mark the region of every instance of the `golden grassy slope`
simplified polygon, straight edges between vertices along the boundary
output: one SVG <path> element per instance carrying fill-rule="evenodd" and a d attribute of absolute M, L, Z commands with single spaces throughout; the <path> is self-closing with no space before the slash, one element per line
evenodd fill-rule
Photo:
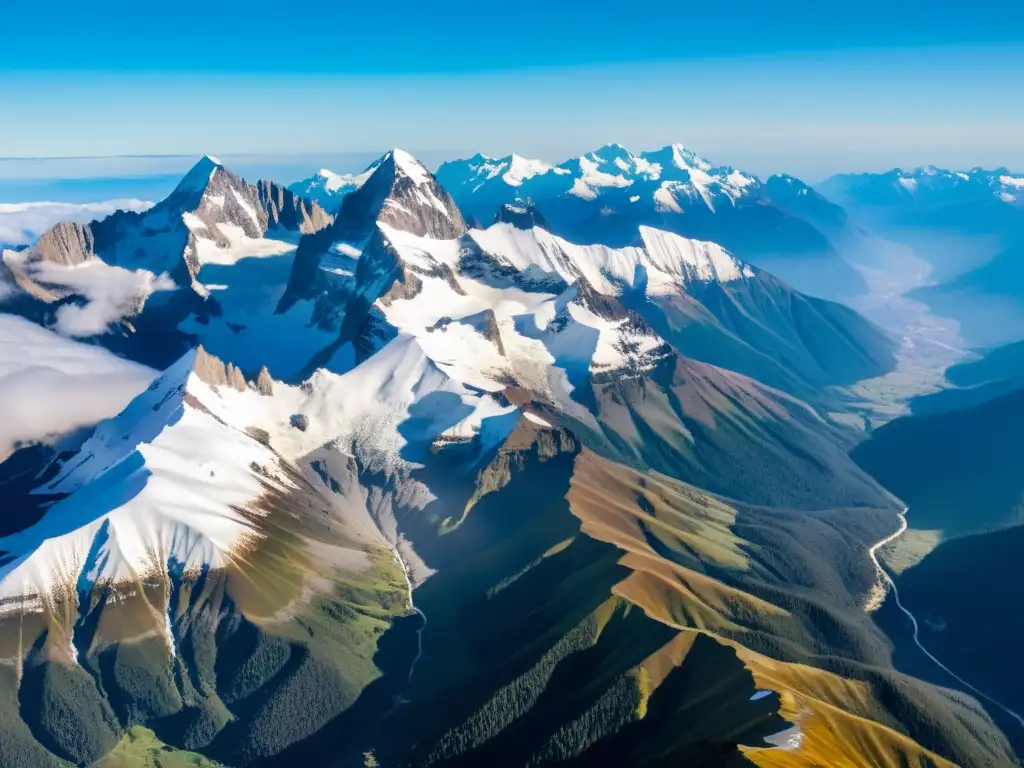
<path fill-rule="evenodd" d="M 743 747 L 745 756 L 759 766 L 873 766 L 899 768 L 906 766 L 954 766 L 877 719 L 884 710 L 867 684 L 804 665 L 778 661 L 752 651 L 719 633 L 753 629 L 751 618 L 758 615 L 786 621 L 786 611 L 706 575 L 704 565 L 744 571 L 751 567 L 740 539 L 729 530 L 737 514 L 728 505 L 678 481 L 653 473 L 645 473 L 605 460 L 586 450 L 579 455 L 568 499 L 573 513 L 581 520 L 584 534 L 615 545 L 625 553 L 619 562 L 632 572 L 612 590 L 619 597 L 643 609 L 647 617 L 680 630 L 674 639 L 645 660 L 636 670 L 645 701 L 686 658 L 700 632 L 734 648 L 760 689 L 778 692 L 781 700 L 780 715 L 801 728 L 802 738 L 798 749 Z"/>

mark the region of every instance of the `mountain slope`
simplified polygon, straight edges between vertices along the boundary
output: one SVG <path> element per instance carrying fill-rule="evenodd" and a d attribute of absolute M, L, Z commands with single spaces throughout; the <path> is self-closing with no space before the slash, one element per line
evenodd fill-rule
<path fill-rule="evenodd" d="M 640 228 L 640 247 L 613 249 L 601 246 L 577 246 L 540 229 L 518 230 L 507 224 L 497 224 L 486 230 L 473 230 L 456 241 L 443 242 L 409 237 L 389 230 L 392 243 L 408 264 L 425 257 L 436 271 L 447 267 L 458 279 L 463 294 L 478 282 L 482 291 L 508 290 L 521 304 L 528 297 L 539 309 L 541 293 L 557 294 L 570 284 L 583 279 L 601 295 L 615 297 L 650 323 L 659 336 L 686 355 L 749 375 L 763 382 L 810 399 L 821 398 L 823 387 L 848 384 L 891 370 L 893 343 L 886 335 L 852 311 L 834 303 L 803 296 L 770 275 L 744 264 L 716 244 L 695 242 L 662 231 Z M 445 315 L 455 317 L 454 306 L 465 305 L 467 312 L 486 309 L 482 295 L 464 297 L 438 283 L 438 293 L 425 292 L 423 298 L 408 297 L 408 301 L 423 307 L 425 325 L 437 322 L 440 312 L 431 310 L 446 291 L 451 294 Z M 419 321 L 413 312 L 398 314 L 405 305 L 397 304 L 384 312 L 399 327 Z"/>
<path fill-rule="evenodd" d="M 345 713 L 329 730 L 363 735 L 345 753 L 372 751 L 381 763 L 400 762 L 416 765 L 521 765 L 531 761 L 561 761 L 571 765 L 606 764 L 612 754 L 630 764 L 657 765 L 660 751 L 711 764 L 773 764 L 771 744 L 797 737 L 784 718 L 798 712 L 803 751 L 854 757 L 859 749 L 877 750 L 880 765 L 946 765 L 889 729 L 881 700 L 908 701 L 944 719 L 942 698 L 864 669 L 867 685 L 792 664 L 804 648 L 866 633 L 856 654 L 883 654 L 884 642 L 868 639 L 871 624 L 848 593 L 849 609 L 833 639 L 813 641 L 801 625 L 806 607 L 797 608 L 815 588 L 786 598 L 763 582 L 768 574 L 786 584 L 805 558 L 828 570 L 851 540 L 824 524 L 813 526 L 824 537 L 799 555 L 788 547 L 808 537 L 806 518 L 794 517 L 792 538 L 744 544 L 733 531 L 745 517 L 744 530 L 760 537 L 758 514 L 733 508 L 673 479 L 617 465 L 580 448 L 572 436 L 525 418 L 476 477 L 477 492 L 456 482 L 459 454 L 438 450 L 415 475 L 438 495 L 418 511 L 401 504 L 397 486 L 390 505 L 416 550 L 435 572 L 416 591 L 416 604 L 429 620 L 423 631 L 423 656 L 413 669 L 397 709 L 383 698 L 376 709 Z M 281 765 L 337 754 L 338 741 L 328 733 L 281 756 Z M 998 737 L 991 744 L 953 747 L 961 759 L 1003 759 Z M 456 523 L 447 516 L 469 496 L 471 506 Z M 868 584 L 874 577 L 866 561 L 852 583 Z M 784 707 L 761 687 L 783 691 Z M 741 637 L 769 655 L 746 651 Z M 786 604 L 775 608 L 757 593 Z M 839 578 L 829 589 L 846 590 Z M 832 714 L 837 707 L 855 716 Z"/>
<path fill-rule="evenodd" d="M 1019 629 L 1019 612 L 1009 608 L 1019 577 L 1019 546 L 1024 536 L 1024 486 L 1020 471 L 1024 417 L 1024 389 L 1019 387 L 1008 394 L 986 393 L 981 404 L 932 396 L 934 412 L 900 418 L 879 429 L 851 453 L 855 461 L 909 505 L 909 529 L 889 559 L 903 604 L 917 616 L 919 641 L 956 674 L 1018 713 L 1021 706 L 1016 644 L 1011 640 Z M 947 685 L 949 677 L 927 659 L 911 654 L 896 657 L 901 669 Z M 994 720 L 1005 729 L 1018 753 L 1024 742 L 1017 720 L 998 707 L 991 707 Z M 967 383 L 974 363 L 966 365 L 951 377 Z M 978 396 L 970 389 L 939 393 Z M 983 362 L 979 370 L 994 369 Z"/>
<path fill-rule="evenodd" d="M 889 504 L 883 493 L 846 460 L 843 437 L 802 402 L 742 376 L 685 358 L 645 318 L 644 309 L 630 309 L 619 295 L 642 273 L 649 293 L 687 291 L 703 281 L 728 283 L 756 277 L 750 269 L 713 245 L 687 241 L 665 233 L 648 232 L 652 247 L 619 250 L 573 246 L 540 230 L 521 231 L 505 223 L 449 241 L 415 236 L 381 225 L 380 233 L 406 276 L 401 291 L 394 288 L 372 308 L 386 349 L 408 334 L 447 375 L 485 391 L 508 393 L 510 387 L 544 406 L 544 420 L 561 424 L 619 461 L 644 464 L 711 489 L 761 503 L 804 505 Z M 736 460 L 744 466 L 751 483 L 739 482 L 731 465 Z M 334 360 L 345 348 L 331 347 Z"/>
<path fill-rule="evenodd" d="M 912 508 L 914 526 L 924 530 L 939 530 L 945 539 L 959 534 L 995 529 L 1020 522 L 1024 492 L 1018 460 L 1024 447 L 1024 391 L 1016 391 L 972 408 L 933 415 L 903 417 L 882 427 L 851 453 L 856 462 Z"/>
<path fill-rule="evenodd" d="M 966 536 L 943 542 L 913 567 L 898 574 L 897 583 L 902 597 L 920 619 L 921 642 L 960 675 L 973 681 L 979 688 L 1019 713 L 1024 706 L 1021 687 L 1020 666 L 1016 659 L 1019 647 L 1015 640 L 1022 630 L 1022 614 L 1007 607 L 1014 605 L 1021 576 L 1020 553 L 1024 538 L 1024 526 L 1018 525 L 999 531 Z M 992 715 L 1012 734 L 1013 720 L 997 710 Z M 985 654 L 976 653 L 979 633 L 985 637 Z M 1020 750 L 1020 739 L 1013 744 Z"/>
<path fill-rule="evenodd" d="M 917 256 L 932 266 L 931 281 L 941 284 L 980 266 L 1024 240 L 1024 175 L 1001 169 L 948 170 L 927 166 L 911 170 L 895 169 L 885 173 L 840 175 L 823 182 L 819 191 L 846 208 L 858 220 L 886 237 L 913 246 Z"/>

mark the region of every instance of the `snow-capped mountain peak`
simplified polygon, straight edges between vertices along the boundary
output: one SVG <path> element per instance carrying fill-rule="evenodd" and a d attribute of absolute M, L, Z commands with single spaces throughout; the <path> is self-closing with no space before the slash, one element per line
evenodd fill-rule
<path fill-rule="evenodd" d="M 150 310 L 184 319 L 191 314 L 224 309 L 216 301 L 206 304 L 212 293 L 206 281 L 223 288 L 223 279 L 209 279 L 209 272 L 251 256 L 283 255 L 295 250 L 295 239 L 328 226 L 332 219 L 318 206 L 271 182 L 248 183 L 208 156 L 198 160 L 168 197 L 143 212 L 120 212 L 85 225 L 60 223 L 43 234 L 31 249 L 5 260 L 32 312 L 54 315 L 56 331 L 75 337 L 100 337 L 114 330 L 131 334 L 137 317 Z M 164 293 L 156 303 L 148 301 L 153 293 Z M 182 351 L 177 346 L 169 354 Z"/>
<path fill-rule="evenodd" d="M 323 188 L 329 191 L 336 191 L 345 186 L 351 185 L 355 176 L 346 174 L 338 174 L 333 172 L 328 169 L 321 169 L 315 174 L 315 178 L 323 182 Z"/>
<path fill-rule="evenodd" d="M 188 210 L 197 206 L 200 200 L 217 175 L 223 170 L 223 166 L 213 158 L 208 155 L 203 155 L 183 177 L 168 197 L 167 201 L 174 201 L 174 205 L 184 210 Z"/>
<path fill-rule="evenodd" d="M 466 226 L 459 208 L 451 197 L 424 165 L 406 151 L 397 148 L 388 152 L 373 166 L 369 176 L 360 187 L 343 198 L 335 228 L 336 240 L 363 243 L 374 234 L 378 220 L 420 234 L 430 233 L 439 237 L 455 237 L 465 231 Z"/>
<path fill-rule="evenodd" d="M 641 154 L 645 159 L 658 164 L 665 168 L 671 167 L 687 171 L 694 169 L 706 172 L 715 167 L 711 163 L 679 143 L 674 143 L 654 151 Z"/>
<path fill-rule="evenodd" d="M 414 184 L 418 186 L 429 182 L 431 175 L 427 169 L 411 154 L 399 148 L 395 148 L 389 152 L 385 159 L 390 158 L 398 169 L 406 176 L 412 180 Z"/>
<path fill-rule="evenodd" d="M 555 165 L 523 160 L 514 154 L 498 160 L 478 154 L 473 158 L 442 164 L 437 177 L 450 190 L 465 214 L 482 222 L 493 220 L 497 210 L 507 203 L 521 207 L 527 202 L 536 203 L 557 233 L 577 242 L 603 241 L 621 246 L 636 239 L 636 226 L 642 222 L 708 238 L 714 230 L 698 218 L 740 205 L 742 200 L 763 197 L 761 180 L 729 166 L 716 166 L 680 144 L 671 144 L 653 151 L 636 153 L 619 143 L 610 143 Z M 688 218 L 667 224 L 665 219 L 684 215 Z"/>
<path fill-rule="evenodd" d="M 568 193 L 584 200 L 596 200 L 602 188 L 610 187 L 615 188 L 625 188 L 631 186 L 634 180 L 625 174 L 622 168 L 614 163 L 595 153 L 589 153 L 569 162 L 577 168 L 574 181 Z M 619 157 L 614 159 L 623 159 Z"/>
<path fill-rule="evenodd" d="M 469 158 L 444 163 L 439 171 L 439 178 L 446 182 L 467 183 L 479 188 L 488 183 L 497 180 L 509 186 L 518 187 L 526 181 L 553 171 L 557 174 L 568 173 L 565 169 L 557 168 L 542 160 L 528 158 L 514 153 L 503 157 L 497 158 L 478 153 Z M 461 177 L 456 182 L 455 168 Z"/>

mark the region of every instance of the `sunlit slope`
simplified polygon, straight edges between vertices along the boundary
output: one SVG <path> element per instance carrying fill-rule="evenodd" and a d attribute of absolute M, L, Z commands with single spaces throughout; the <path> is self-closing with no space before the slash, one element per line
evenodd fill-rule
<path fill-rule="evenodd" d="M 738 539 L 728 528 L 737 515 L 733 509 L 687 486 L 655 474 L 645 474 L 607 462 L 585 452 L 578 459 L 569 498 L 573 512 L 582 518 L 584 533 L 611 541 L 628 553 L 619 561 L 633 570 L 613 591 L 644 610 L 649 617 L 680 630 L 680 634 L 641 665 L 648 686 L 656 688 L 668 665 L 677 666 L 693 643 L 691 626 L 705 631 L 732 649 L 753 676 L 757 689 L 775 691 L 781 700 L 778 714 L 799 728 L 798 749 L 741 747 L 750 760 L 760 765 L 856 765 L 901 766 L 953 765 L 942 757 L 922 747 L 902 732 L 896 713 L 883 703 L 889 691 L 886 685 L 875 686 L 811 666 L 774 659 L 744 647 L 742 639 L 742 625 L 799 636 L 795 619 L 786 611 L 700 573 L 705 569 L 751 570 L 757 565 L 745 554 L 758 549 Z M 860 671 L 865 680 L 873 675 Z"/>

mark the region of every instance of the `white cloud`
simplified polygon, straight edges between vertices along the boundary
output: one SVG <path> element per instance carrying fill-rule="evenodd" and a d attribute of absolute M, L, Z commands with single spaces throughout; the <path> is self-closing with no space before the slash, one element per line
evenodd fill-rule
<path fill-rule="evenodd" d="M 26 244 L 34 242 L 40 235 L 59 221 L 74 221 L 83 223 L 102 218 L 118 210 L 142 211 L 152 206 L 152 203 L 134 199 L 120 199 L 80 204 L 42 201 L 38 202 L 8 203 L 0 203 L 0 243 L 10 245 Z"/>
<path fill-rule="evenodd" d="M 64 336 L 86 337 L 105 333 L 111 324 L 125 317 L 134 315 L 145 300 L 154 292 L 176 289 L 176 285 L 166 273 L 157 276 L 146 270 L 129 270 L 107 264 L 98 260 L 92 260 L 73 266 L 64 266 L 42 261 L 32 266 L 31 276 L 44 284 L 63 286 L 85 299 L 85 305 L 67 304 L 59 308 L 56 314 L 56 330 Z"/>
<path fill-rule="evenodd" d="M 59 436 L 117 414 L 136 395 L 147 387 L 156 375 L 155 371 L 120 358 L 101 348 L 63 338 L 20 317 L 0 313 L 0 400 L 4 405 L 4 418 L 0 420 L 0 462 L 19 444 L 41 441 L 50 436 Z"/>

